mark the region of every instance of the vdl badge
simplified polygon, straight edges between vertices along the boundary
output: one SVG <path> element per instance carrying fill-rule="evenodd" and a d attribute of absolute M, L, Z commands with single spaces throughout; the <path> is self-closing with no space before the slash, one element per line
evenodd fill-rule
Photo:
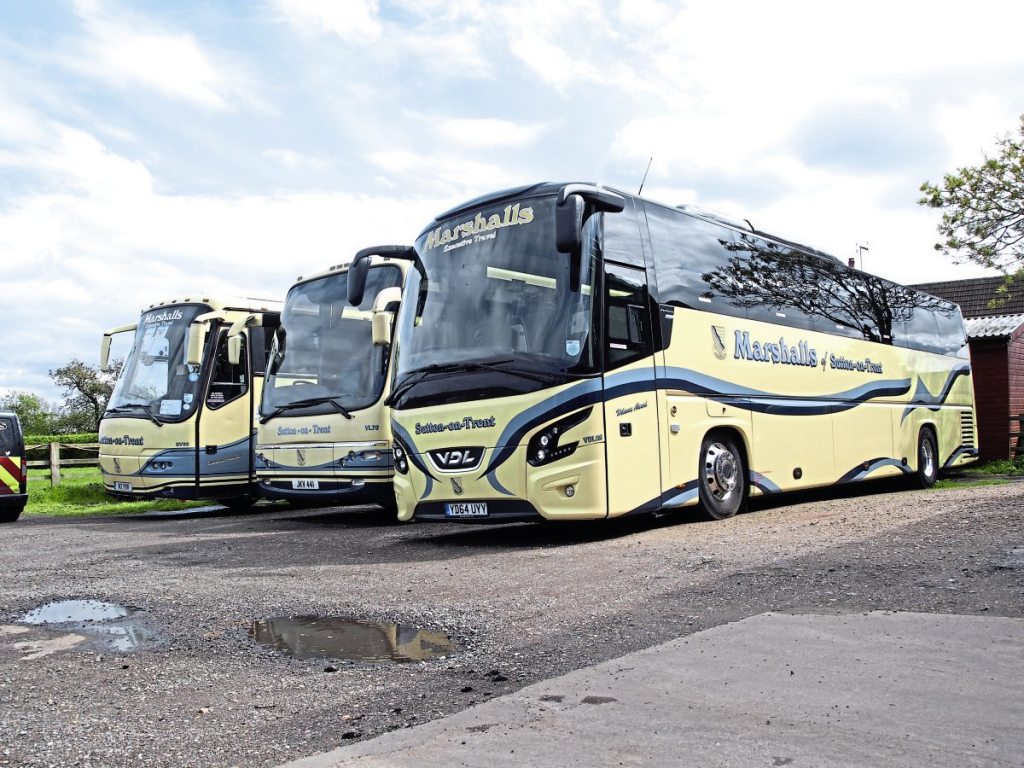
<path fill-rule="evenodd" d="M 460 518 L 469 517 L 488 517 L 487 502 L 459 502 L 457 503 L 445 503 L 445 513 L 446 517 L 456 517 Z"/>

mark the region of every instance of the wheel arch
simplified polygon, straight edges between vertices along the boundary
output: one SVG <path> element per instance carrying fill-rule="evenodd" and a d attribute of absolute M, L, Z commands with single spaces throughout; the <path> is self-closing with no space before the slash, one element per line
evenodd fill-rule
<path fill-rule="evenodd" d="M 751 462 L 750 457 L 751 453 L 748 436 L 741 427 L 730 424 L 716 424 L 709 427 L 701 439 L 701 443 L 712 435 L 725 435 L 734 438 L 741 453 L 746 476 L 744 484 L 744 497 L 749 496 L 749 483 L 751 470 Z"/>

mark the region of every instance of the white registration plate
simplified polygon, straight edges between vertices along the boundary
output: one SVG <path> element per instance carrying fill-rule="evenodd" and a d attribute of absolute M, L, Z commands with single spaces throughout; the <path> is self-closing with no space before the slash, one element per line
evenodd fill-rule
<path fill-rule="evenodd" d="M 133 489 L 132 483 L 120 481 L 114 481 L 114 490 L 118 492 L 131 492 Z"/>
<path fill-rule="evenodd" d="M 486 502 L 468 502 L 464 503 L 445 503 L 445 513 L 446 517 L 457 517 L 461 518 L 470 517 L 487 517 L 488 511 Z"/>
<path fill-rule="evenodd" d="M 299 479 L 297 480 L 292 480 L 292 488 L 295 490 L 319 490 L 319 481 L 314 479 Z"/>

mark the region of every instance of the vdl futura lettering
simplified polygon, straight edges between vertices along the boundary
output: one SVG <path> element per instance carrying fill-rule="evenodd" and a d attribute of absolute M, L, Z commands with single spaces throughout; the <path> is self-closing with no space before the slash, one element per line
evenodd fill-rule
<path fill-rule="evenodd" d="M 134 324 L 114 328 L 104 334 L 100 352 L 101 367 L 107 369 L 112 338 L 119 333 L 133 333 L 133 342 L 99 427 L 100 467 L 105 488 L 114 495 L 137 498 L 160 497 L 215 500 L 230 506 L 249 506 L 257 496 L 251 435 L 254 427 L 254 410 L 262 389 L 268 337 L 277 323 L 279 304 L 262 300 L 213 297 L 174 299 L 148 308 Z"/>
<path fill-rule="evenodd" d="M 695 506 L 713 519 L 734 516 L 751 496 L 900 475 L 920 487 L 933 484 L 940 470 L 972 461 L 978 453 L 969 359 L 961 314 L 955 305 L 848 267 L 828 254 L 693 208 L 669 206 L 589 183 L 530 185 L 486 195 L 442 214 L 427 226 L 412 247 L 391 254 L 411 265 L 398 318 L 390 409 L 398 519 L 488 521 L 605 518 Z M 367 273 L 359 257 L 350 267 L 350 294 L 361 298 L 358 275 Z"/>
<path fill-rule="evenodd" d="M 363 290 L 353 305 L 348 302 L 351 271 L 344 265 L 298 280 L 289 290 L 269 355 L 268 376 L 258 414 L 256 458 L 260 491 L 265 496 L 298 504 L 379 504 L 392 517 L 395 512 L 390 424 L 389 394 L 394 316 L 400 302 L 409 262 L 388 257 L 406 247 L 383 246 L 364 250 Z"/>

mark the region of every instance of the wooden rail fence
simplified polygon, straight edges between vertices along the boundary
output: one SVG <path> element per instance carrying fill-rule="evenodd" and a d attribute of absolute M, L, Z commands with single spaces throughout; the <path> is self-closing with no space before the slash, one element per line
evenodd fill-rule
<path fill-rule="evenodd" d="M 48 458 L 41 460 L 27 461 L 28 469 L 41 468 L 47 470 L 50 476 L 51 486 L 55 487 L 61 484 L 61 468 L 75 466 L 99 466 L 99 444 L 67 444 L 56 442 L 26 445 L 26 453 L 36 450 L 48 449 Z M 61 458 L 61 449 L 96 453 L 96 458 Z"/>

